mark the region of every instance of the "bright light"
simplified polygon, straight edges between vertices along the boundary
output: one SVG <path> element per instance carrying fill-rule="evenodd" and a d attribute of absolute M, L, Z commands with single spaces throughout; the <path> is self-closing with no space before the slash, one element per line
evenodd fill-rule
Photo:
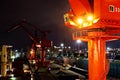
<path fill-rule="evenodd" d="M 36 47 L 40 48 L 42 46 L 40 44 L 36 44 Z"/>
<path fill-rule="evenodd" d="M 50 52 L 49 48 L 47 51 Z"/>
<path fill-rule="evenodd" d="M 97 20 L 93 20 L 93 16 L 91 15 L 89 15 L 89 16 L 81 18 L 77 20 L 78 25 L 80 25 L 79 29 L 80 28 L 90 26 L 92 25 L 93 21 L 95 22 Z"/>
<path fill-rule="evenodd" d="M 99 19 L 95 19 L 94 21 L 93 19 L 93 23 L 97 23 Z"/>
<path fill-rule="evenodd" d="M 75 42 L 80 43 L 81 43 L 81 40 L 78 40 Z"/>
<path fill-rule="evenodd" d="M 69 21 L 69 25 L 76 26 L 79 28 L 82 28 L 87 27 L 93 25 L 93 24 L 98 22 L 99 18 L 95 18 L 93 14 L 89 13 L 87 14 L 79 17 L 79 18 L 75 16 L 74 17 L 72 13 L 72 17 L 70 17 Z M 67 16 L 68 16 L 68 15 L 67 14 Z"/>
<path fill-rule="evenodd" d="M 68 46 L 69 49 L 72 47 Z"/>
<path fill-rule="evenodd" d="M 76 24 L 72 21 L 70 21 L 71 26 L 72 25 L 74 25 Z"/>
<path fill-rule="evenodd" d="M 92 21 L 93 20 L 93 16 L 88 16 L 87 19 L 88 21 Z"/>
<path fill-rule="evenodd" d="M 15 52 L 18 52 L 18 50 L 15 50 Z"/>
<path fill-rule="evenodd" d="M 15 56 L 11 56 L 12 60 L 13 59 L 17 58 Z"/>
<path fill-rule="evenodd" d="M 60 49 L 58 51 L 60 52 L 64 50 Z"/>
<path fill-rule="evenodd" d="M 65 44 L 61 43 L 60 46 L 63 47 L 64 45 Z"/>
<path fill-rule="evenodd" d="M 111 48 L 109 47 L 107 47 L 107 51 L 111 50 Z"/>
<path fill-rule="evenodd" d="M 30 54 L 34 53 L 34 51 L 35 50 L 31 49 Z"/>
<path fill-rule="evenodd" d="M 83 22 L 83 20 L 82 19 L 78 19 L 78 24 L 82 24 Z"/>
<path fill-rule="evenodd" d="M 20 53 L 16 53 L 16 58 L 20 57 Z"/>
<path fill-rule="evenodd" d="M 89 25 L 87 23 L 83 23 L 83 27 L 85 27 Z"/>

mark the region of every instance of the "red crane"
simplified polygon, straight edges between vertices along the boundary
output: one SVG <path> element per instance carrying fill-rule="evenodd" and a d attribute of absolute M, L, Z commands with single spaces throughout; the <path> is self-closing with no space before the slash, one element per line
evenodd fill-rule
<path fill-rule="evenodd" d="M 120 0 L 69 0 L 70 5 L 71 9 L 70 12 L 69 12 L 64 15 L 65 21 L 65 25 L 72 28 L 76 28 L 80 31 L 73 33 L 73 40 L 77 40 L 80 39 L 88 42 L 88 64 L 89 80 L 106 80 L 106 76 L 108 72 L 109 68 L 109 62 L 110 61 L 106 60 L 106 41 L 112 40 L 116 40 L 120 38 L 120 36 L 117 34 L 120 34 Z"/>
<path fill-rule="evenodd" d="M 14 25 L 10 28 L 9 28 L 8 32 L 9 32 L 16 29 L 21 27 L 24 31 L 30 38 L 34 43 L 32 45 L 31 50 L 30 54 L 31 53 L 30 59 L 34 59 L 35 57 L 35 48 L 33 47 L 37 47 L 41 49 L 42 53 L 42 55 L 41 60 L 37 60 L 38 64 L 36 65 L 41 66 L 47 66 L 49 62 L 46 61 L 46 57 L 45 48 L 47 47 L 51 47 L 52 46 L 52 42 L 51 41 L 46 39 L 47 34 L 51 33 L 49 32 L 51 31 L 42 31 L 39 29 L 34 25 L 24 20 L 20 22 L 15 25 Z M 38 30 L 42 35 L 40 42 L 37 37 L 38 36 L 33 36 L 33 34 L 31 34 L 25 26 L 27 24 L 27 25 L 32 27 L 35 28 L 35 30 Z"/>

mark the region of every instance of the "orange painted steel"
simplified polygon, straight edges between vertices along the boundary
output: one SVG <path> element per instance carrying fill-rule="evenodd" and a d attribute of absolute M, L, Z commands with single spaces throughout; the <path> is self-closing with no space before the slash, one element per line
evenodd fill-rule
<path fill-rule="evenodd" d="M 89 80 L 106 80 L 106 72 L 105 68 L 106 62 L 105 63 L 106 59 L 105 50 L 106 46 L 105 48 L 105 42 L 104 38 L 101 37 L 101 33 L 100 35 L 98 31 L 97 36 L 96 33 L 97 32 L 90 32 L 88 36 L 91 36 L 92 33 L 92 37 L 93 35 L 94 37 L 95 35 L 95 37 L 88 40 L 88 61 L 89 67 L 88 65 L 89 75 Z M 94 35 L 93 34 L 96 34 Z"/>
<path fill-rule="evenodd" d="M 77 28 L 79 31 L 73 33 L 73 40 L 77 40 L 80 39 L 88 42 L 88 64 L 89 80 L 106 80 L 106 76 L 109 70 L 109 60 L 106 59 L 106 42 L 110 40 L 116 40 L 120 38 L 120 36 L 117 34 L 120 34 L 120 0 L 69 0 L 70 6 L 72 10 L 66 14 L 64 16 L 65 21 L 65 25 L 72 28 Z M 91 15 L 92 13 L 92 16 L 88 16 Z M 79 20 L 79 22 L 76 21 Z"/>

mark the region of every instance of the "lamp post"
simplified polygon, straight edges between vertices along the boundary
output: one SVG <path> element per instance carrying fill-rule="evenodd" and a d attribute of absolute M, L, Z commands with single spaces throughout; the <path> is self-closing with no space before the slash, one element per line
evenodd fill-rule
<path fill-rule="evenodd" d="M 63 57 L 64 48 L 64 44 L 62 43 L 60 44 L 62 55 Z"/>
<path fill-rule="evenodd" d="M 81 39 L 80 41 L 79 39 L 76 41 L 78 45 L 78 52 L 80 49 Z"/>
<path fill-rule="evenodd" d="M 64 44 L 62 43 L 60 45 L 63 53 L 64 50 Z"/>
<path fill-rule="evenodd" d="M 64 45 L 62 42 L 60 45 L 63 49 Z"/>

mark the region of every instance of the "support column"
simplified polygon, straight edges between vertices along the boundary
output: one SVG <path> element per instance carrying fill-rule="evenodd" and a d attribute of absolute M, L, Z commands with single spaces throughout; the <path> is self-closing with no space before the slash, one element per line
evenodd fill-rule
<path fill-rule="evenodd" d="M 106 59 L 106 52 L 105 54 L 106 50 L 105 51 L 106 47 L 105 40 L 101 37 L 99 36 L 103 36 L 101 34 L 101 32 L 91 32 L 87 34 L 89 34 L 89 36 L 94 36 L 89 40 L 88 41 L 88 53 L 89 51 L 88 56 L 88 62 L 89 76 L 89 80 L 106 80 L 106 73 L 105 69 Z"/>

